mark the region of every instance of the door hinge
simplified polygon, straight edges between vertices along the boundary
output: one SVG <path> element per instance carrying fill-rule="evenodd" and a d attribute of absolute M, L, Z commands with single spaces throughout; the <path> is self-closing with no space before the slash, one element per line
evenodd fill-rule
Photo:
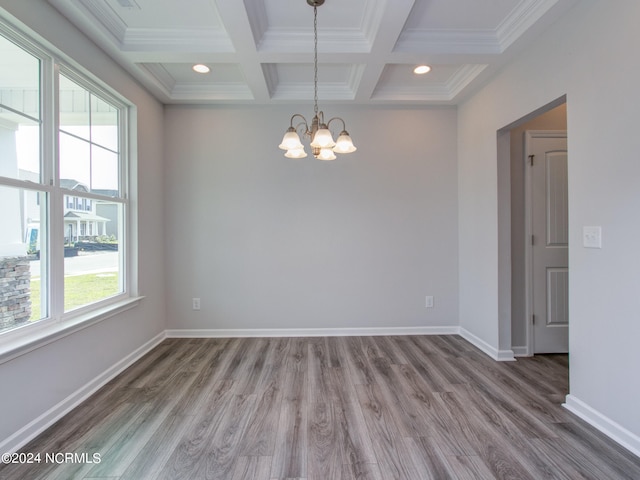
<path fill-rule="evenodd" d="M 532 154 L 528 156 L 530 166 L 533 166 L 534 160 L 535 155 Z"/>
<path fill-rule="evenodd" d="M 532 314 L 531 319 L 533 325 L 537 324 L 536 323 L 536 318 L 535 314 Z"/>
<path fill-rule="evenodd" d="M 535 235 L 532 234 L 531 237 L 531 244 L 532 246 L 535 245 Z"/>

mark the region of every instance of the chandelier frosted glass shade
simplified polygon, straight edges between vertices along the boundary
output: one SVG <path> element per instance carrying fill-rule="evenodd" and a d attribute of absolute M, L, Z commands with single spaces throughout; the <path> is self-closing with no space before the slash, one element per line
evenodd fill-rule
<path fill-rule="evenodd" d="M 319 129 L 317 130 L 310 145 L 313 148 L 322 148 L 320 149 L 329 148 L 333 148 L 336 144 L 333 139 L 332 135 L 328 128 L 327 129 L 325 124 Z"/>
<path fill-rule="evenodd" d="M 302 149 L 304 152 L 304 147 L 300 140 L 299 136 L 293 127 L 290 127 L 286 132 L 280 145 L 279 144 L 279 148 L 285 150 L 298 150 Z"/>
<path fill-rule="evenodd" d="M 339 153 L 351 153 L 357 150 L 357 149 L 354 145 L 350 136 L 346 130 L 343 130 L 340 134 L 333 149 L 334 152 Z"/>
<path fill-rule="evenodd" d="M 290 158 L 298 159 L 307 157 L 307 153 L 305 152 L 304 148 L 301 148 L 297 149 L 293 149 L 287 150 L 286 154 L 285 152 L 285 157 Z"/>
<path fill-rule="evenodd" d="M 315 157 L 319 160 L 335 160 L 336 156 L 331 148 L 321 148 L 319 154 Z"/>

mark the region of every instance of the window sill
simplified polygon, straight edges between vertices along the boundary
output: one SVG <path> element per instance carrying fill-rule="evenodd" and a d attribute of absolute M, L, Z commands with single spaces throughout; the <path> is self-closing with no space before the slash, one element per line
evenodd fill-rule
<path fill-rule="evenodd" d="M 10 338 L 0 340 L 0 364 L 2 364 L 42 347 L 81 330 L 87 328 L 113 316 L 133 308 L 137 306 L 144 297 L 130 297 L 118 302 L 110 304 L 62 322 L 54 323 L 32 334 L 26 334 Z"/>

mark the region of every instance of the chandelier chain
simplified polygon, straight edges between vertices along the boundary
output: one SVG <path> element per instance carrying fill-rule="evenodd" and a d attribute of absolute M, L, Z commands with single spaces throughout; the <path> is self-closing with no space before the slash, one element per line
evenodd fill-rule
<path fill-rule="evenodd" d="M 317 18 L 317 6 L 314 5 L 314 112 L 316 116 L 318 113 L 318 49 Z"/>

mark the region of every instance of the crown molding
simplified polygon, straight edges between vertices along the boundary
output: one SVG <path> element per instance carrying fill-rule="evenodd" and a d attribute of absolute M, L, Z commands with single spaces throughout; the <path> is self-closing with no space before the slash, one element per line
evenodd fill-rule
<path fill-rule="evenodd" d="M 168 97 L 171 97 L 171 91 L 175 88 L 176 82 L 172 75 L 166 70 L 162 64 L 154 63 L 145 63 L 143 64 L 138 64 L 139 68 L 149 74 L 154 81 L 155 85 L 160 88 L 163 93 Z"/>
<path fill-rule="evenodd" d="M 501 23 L 495 30 L 496 37 L 500 46 L 500 52 L 503 52 L 520 37 L 547 12 L 558 3 L 558 0 L 527 0 L 521 2 Z"/>
<path fill-rule="evenodd" d="M 279 82 L 279 78 L 277 70 L 277 65 L 272 63 L 266 64 L 261 64 L 262 69 L 265 83 L 267 88 L 268 93 L 270 98 L 273 98 L 277 88 Z"/>
<path fill-rule="evenodd" d="M 449 93 L 451 101 L 476 78 L 488 65 L 484 64 L 473 65 L 469 64 L 468 65 L 464 65 L 451 77 L 447 83 L 447 86 Z"/>
<path fill-rule="evenodd" d="M 271 63 L 267 64 L 262 64 L 265 82 L 271 99 L 276 100 L 295 101 L 312 99 L 314 95 L 313 83 L 309 82 L 291 82 L 281 81 L 278 73 L 277 64 Z M 345 64 L 344 67 L 348 69 L 345 82 L 322 82 L 318 84 L 318 95 L 321 101 L 346 100 L 354 100 L 360 82 L 364 73 L 365 66 L 360 64 L 355 64 L 351 65 Z M 319 69 L 323 68 L 320 64 Z"/>
<path fill-rule="evenodd" d="M 426 101 L 437 101 L 450 102 L 485 69 L 487 65 L 470 65 L 461 66 L 447 81 L 434 84 L 429 84 L 419 87 L 408 87 L 410 86 L 394 87 L 384 86 L 375 89 L 371 98 L 374 100 L 393 101 L 400 101 L 404 102 L 413 100 Z"/>
<path fill-rule="evenodd" d="M 501 54 L 501 46 L 494 30 L 439 30 L 407 29 L 401 34 L 393 52 L 410 53 L 417 52 L 439 54 Z"/>
<path fill-rule="evenodd" d="M 271 96 L 272 100 L 283 100 L 290 101 L 309 100 L 313 99 L 314 94 L 313 85 L 308 83 L 282 83 L 277 85 Z M 319 104 L 324 101 L 345 100 L 353 100 L 355 97 L 355 92 L 349 84 L 345 83 L 323 83 L 318 86 L 319 92 Z"/>
<path fill-rule="evenodd" d="M 268 29 L 268 18 L 264 2 L 248 2 L 245 0 L 243 2 L 249 23 L 253 36 L 256 48 L 260 45 L 264 36 Z"/>
<path fill-rule="evenodd" d="M 160 29 L 138 28 L 128 28 L 122 41 L 122 49 L 128 51 L 178 51 L 220 53 L 231 53 L 235 51 L 232 43 L 225 31 L 219 28 L 183 29 Z"/>
<path fill-rule="evenodd" d="M 71 0 L 77 7 L 82 6 L 86 13 L 86 17 L 96 26 L 100 26 L 118 46 L 123 51 L 182 51 L 225 53 L 234 52 L 234 46 L 223 28 L 136 28 L 128 27 L 116 12 L 103 0 Z"/>
<path fill-rule="evenodd" d="M 102 28 L 103 32 L 107 33 L 118 46 L 122 48 L 127 26 L 124 22 L 105 1 L 97 0 L 73 0 L 72 2 L 77 8 L 85 11 L 85 18 L 91 18 L 94 25 L 99 24 Z M 61 2 L 53 2 L 58 5 Z"/>
<path fill-rule="evenodd" d="M 361 24 L 351 28 L 322 29 L 319 33 L 318 48 L 320 52 L 331 53 L 342 53 L 346 51 L 353 53 L 367 53 L 371 51 L 374 38 L 384 17 L 387 0 L 370 0 L 365 3 Z M 245 6 L 251 22 L 257 49 L 262 52 L 313 52 L 314 41 L 311 23 L 295 29 L 270 28 L 266 21 L 267 15 L 262 2 L 254 2 L 258 5 L 247 5 L 245 0 Z M 261 20 L 253 20 L 257 18 Z"/>
<path fill-rule="evenodd" d="M 426 51 L 439 54 L 501 54 L 545 14 L 558 3 L 558 0 L 524 0 L 494 29 L 450 29 L 446 30 L 426 29 L 407 29 L 400 35 L 394 51 L 401 52 L 417 52 Z"/>
<path fill-rule="evenodd" d="M 257 46 L 259 51 L 267 53 L 271 52 L 286 53 L 313 52 L 314 46 L 313 33 L 306 30 L 294 29 L 272 29 L 265 32 Z M 360 29 L 334 29 L 321 32 L 321 37 L 318 42 L 318 51 L 322 53 L 343 53 L 347 51 L 351 53 L 368 53 L 371 49 L 371 43 Z"/>
<path fill-rule="evenodd" d="M 254 100 L 254 96 L 249 88 L 246 84 L 238 83 L 218 83 L 210 85 L 177 83 L 170 93 L 171 99 L 175 101 L 196 101 L 200 100 L 209 101 L 245 101 Z"/>
<path fill-rule="evenodd" d="M 253 100 L 254 96 L 246 83 L 232 82 L 222 82 L 211 84 L 193 84 L 177 82 L 162 64 L 154 63 L 147 64 L 138 64 L 141 69 L 145 70 L 153 78 L 155 86 L 160 89 L 165 96 L 173 101 L 193 101 L 197 100 L 214 101 Z"/>

